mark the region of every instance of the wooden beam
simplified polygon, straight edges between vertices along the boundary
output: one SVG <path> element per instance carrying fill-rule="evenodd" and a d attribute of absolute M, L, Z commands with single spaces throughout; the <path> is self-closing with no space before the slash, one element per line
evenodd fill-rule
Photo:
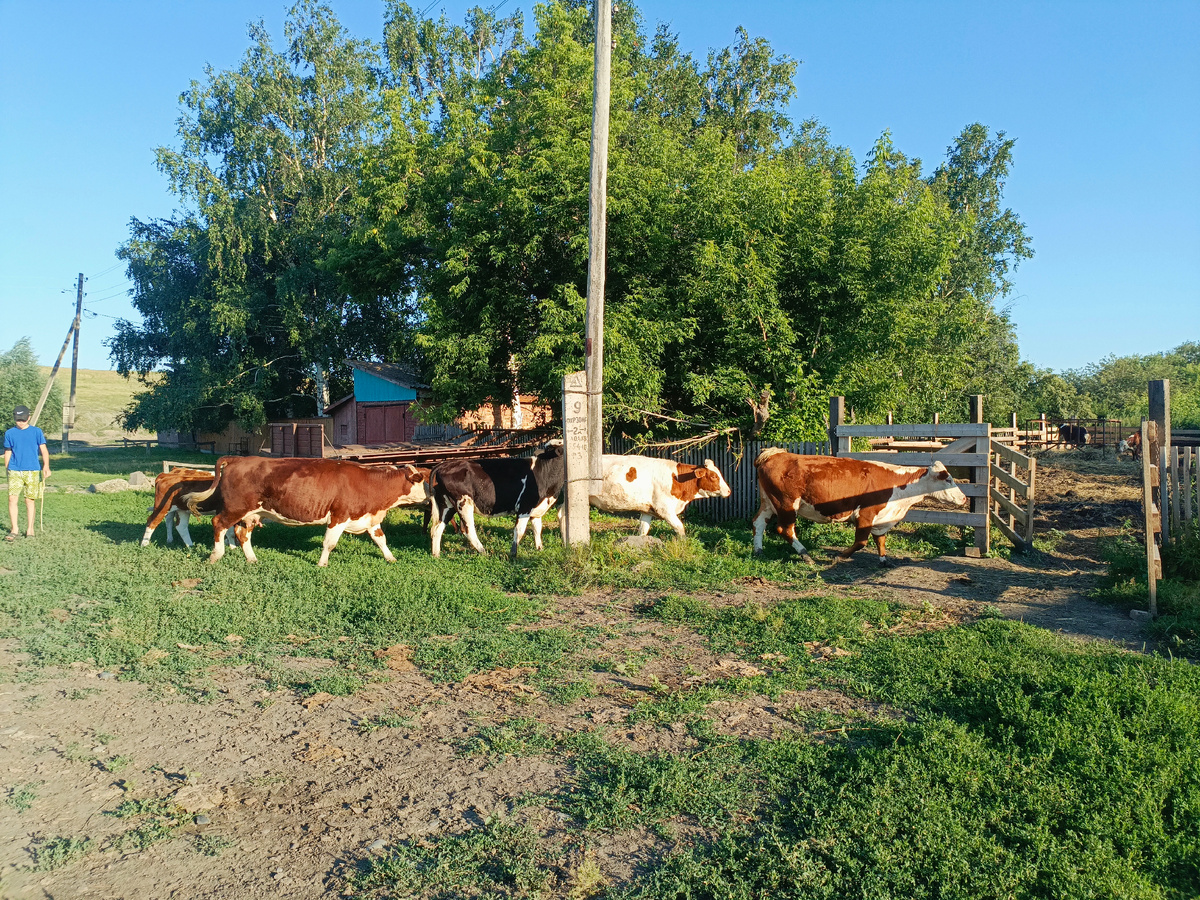
<path fill-rule="evenodd" d="M 1028 469 L 1033 459 L 1003 444 L 997 444 L 993 449 L 1005 462 L 1014 463 L 1020 467 Z"/>
<path fill-rule="evenodd" d="M 966 424 L 960 423 L 946 424 L 937 423 L 933 424 L 857 425 L 838 424 L 835 435 L 843 437 L 950 437 L 983 436 L 987 435 L 989 426 L 985 423 L 981 424 Z"/>
<path fill-rule="evenodd" d="M 1004 470 L 996 465 L 992 465 L 991 470 L 991 475 L 999 480 L 1008 487 L 1020 493 L 1021 497 L 1026 497 L 1029 485 Z"/>
<path fill-rule="evenodd" d="M 997 516 L 993 515 L 991 524 L 998 528 L 1005 537 L 1018 549 L 1022 552 L 1027 552 L 1032 545 L 1014 531 Z"/>
<path fill-rule="evenodd" d="M 1023 526 L 1026 524 L 1026 510 L 1021 508 L 999 493 L 994 493 L 992 499 L 1006 512 Z"/>
<path fill-rule="evenodd" d="M 926 524 L 956 525 L 966 527 L 982 528 L 985 524 L 988 517 L 988 513 L 968 512 L 956 512 L 937 510 L 911 509 L 903 521 Z"/>
<path fill-rule="evenodd" d="M 1157 616 L 1157 572 L 1156 561 L 1158 550 L 1154 538 L 1156 528 L 1153 520 L 1154 506 L 1154 493 L 1151 484 L 1151 470 L 1149 449 L 1152 429 L 1147 419 L 1143 418 L 1141 426 L 1141 436 L 1143 448 L 1142 467 L 1144 522 L 1145 545 L 1148 577 L 1149 611 L 1152 617 Z"/>
<path fill-rule="evenodd" d="M 859 459 L 903 466 L 929 467 L 936 459 L 948 467 L 959 467 L 972 468 L 989 466 L 989 456 L 985 453 L 947 453 L 885 452 L 878 451 L 862 453 L 843 453 L 838 455 L 846 458 Z"/>

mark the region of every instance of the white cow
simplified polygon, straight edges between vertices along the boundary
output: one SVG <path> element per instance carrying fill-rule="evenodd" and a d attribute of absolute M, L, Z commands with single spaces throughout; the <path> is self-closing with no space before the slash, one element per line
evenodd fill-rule
<path fill-rule="evenodd" d="M 718 468 L 709 460 L 699 466 L 663 459 L 639 456 L 603 455 L 602 460 L 603 478 L 600 493 L 589 496 L 590 505 L 603 511 L 617 513 L 641 513 L 639 535 L 646 536 L 655 517 L 666 521 L 680 537 L 684 536 L 684 526 L 680 517 L 691 501 L 700 498 L 730 496 L 731 491 Z"/>

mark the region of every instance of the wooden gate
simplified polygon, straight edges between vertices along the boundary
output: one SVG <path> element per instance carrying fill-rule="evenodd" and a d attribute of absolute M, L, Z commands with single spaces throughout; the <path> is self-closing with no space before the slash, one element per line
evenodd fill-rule
<path fill-rule="evenodd" d="M 993 439 L 991 446 L 993 457 L 990 471 L 991 477 L 991 489 L 990 493 L 992 522 L 1016 548 L 1024 552 L 1032 549 L 1036 469 L 1036 459 L 1024 455 Z M 1026 473 L 1024 482 L 1018 474 L 1022 469 Z"/>

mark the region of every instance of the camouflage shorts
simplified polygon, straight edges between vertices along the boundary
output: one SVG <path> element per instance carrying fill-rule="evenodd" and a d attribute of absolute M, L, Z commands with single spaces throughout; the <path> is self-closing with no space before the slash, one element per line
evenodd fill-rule
<path fill-rule="evenodd" d="M 27 500 L 33 500 L 40 499 L 43 495 L 43 484 L 40 470 L 28 471 L 18 471 L 8 470 L 8 492 L 10 497 L 18 497 L 23 491 Z"/>

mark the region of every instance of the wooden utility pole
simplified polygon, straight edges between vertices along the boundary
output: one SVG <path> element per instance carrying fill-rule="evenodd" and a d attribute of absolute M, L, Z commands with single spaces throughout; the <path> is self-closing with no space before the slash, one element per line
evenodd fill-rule
<path fill-rule="evenodd" d="M 53 368 L 44 387 L 30 421 L 30 425 L 36 425 L 53 385 L 67 348 L 75 331 L 78 319 L 73 320 Z"/>
<path fill-rule="evenodd" d="M 78 278 L 76 314 L 73 327 L 74 333 L 70 394 L 66 412 L 64 416 L 61 446 L 61 451 L 64 455 L 69 452 L 69 431 L 74 426 L 75 414 L 79 337 L 82 309 L 84 275 L 79 273 Z"/>
<path fill-rule="evenodd" d="M 598 493 L 601 479 L 601 458 L 603 451 L 602 407 L 604 339 L 604 298 L 606 263 L 606 200 L 610 97 L 612 32 L 611 25 L 611 0 L 596 0 L 591 168 L 589 254 L 585 347 L 588 399 L 590 493 Z"/>

